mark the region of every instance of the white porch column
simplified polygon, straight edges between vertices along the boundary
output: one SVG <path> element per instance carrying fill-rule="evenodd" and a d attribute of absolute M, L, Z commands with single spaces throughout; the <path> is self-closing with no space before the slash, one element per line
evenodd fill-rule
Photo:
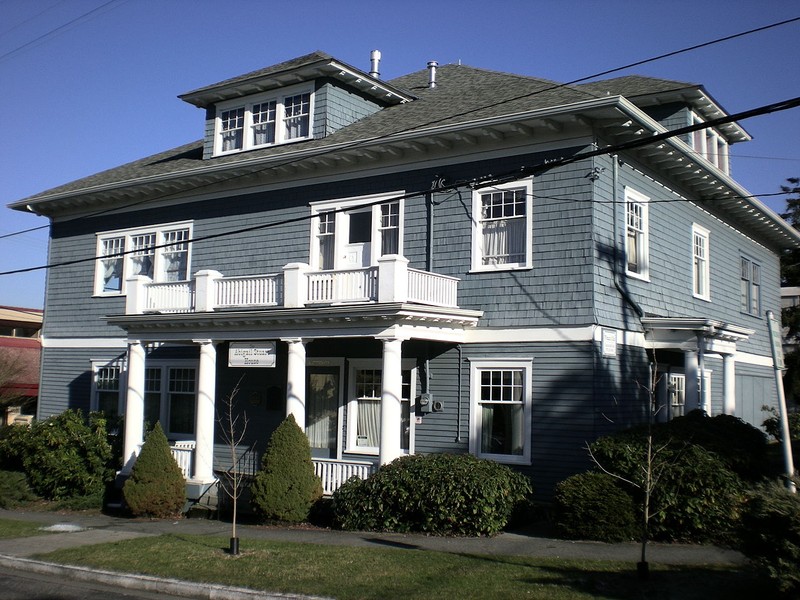
<path fill-rule="evenodd" d="M 402 455 L 401 440 L 402 402 L 402 339 L 383 339 L 382 383 L 380 413 L 380 427 L 379 460 L 381 465 L 386 464 Z"/>
<path fill-rule="evenodd" d="M 215 343 L 210 340 L 195 341 L 200 345 L 200 353 L 198 374 L 196 408 L 196 447 L 194 461 L 193 480 L 208 482 L 214 481 L 213 466 L 214 438 L 216 374 L 216 350 Z"/>
<path fill-rule="evenodd" d="M 131 341 L 128 347 L 127 368 L 127 382 L 125 412 L 123 450 L 123 462 L 122 473 L 129 474 L 143 442 L 144 397 L 145 377 L 145 349 L 141 341 Z"/>
<path fill-rule="evenodd" d="M 293 415 L 298 426 L 305 432 L 306 424 L 305 404 L 306 400 L 306 353 L 305 342 L 300 338 L 283 339 L 288 345 L 287 383 L 286 398 L 286 415 Z"/>
<path fill-rule="evenodd" d="M 698 377 L 698 352 L 695 350 L 684 350 L 684 357 L 685 387 L 685 414 L 702 407 L 699 394 Z"/>
<path fill-rule="evenodd" d="M 735 354 L 723 354 L 723 413 L 727 415 L 735 415 L 736 403 L 735 378 Z"/>

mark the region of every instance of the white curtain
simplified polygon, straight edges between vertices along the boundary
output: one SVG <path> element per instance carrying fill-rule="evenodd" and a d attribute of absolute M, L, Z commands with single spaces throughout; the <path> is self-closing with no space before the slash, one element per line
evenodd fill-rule
<path fill-rule="evenodd" d="M 514 218 L 483 222 L 483 238 L 484 264 L 496 264 L 523 263 L 525 259 L 525 218 Z"/>
<path fill-rule="evenodd" d="M 358 399 L 357 434 L 358 438 L 357 445 L 361 446 L 376 447 L 379 445 L 380 418 L 380 401 L 376 399 Z"/>

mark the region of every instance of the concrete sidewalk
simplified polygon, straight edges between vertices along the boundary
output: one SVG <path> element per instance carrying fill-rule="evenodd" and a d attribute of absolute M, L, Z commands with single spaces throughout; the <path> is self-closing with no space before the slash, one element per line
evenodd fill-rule
<path fill-rule="evenodd" d="M 257 539 L 358 547 L 382 547 L 409 550 L 428 550 L 464 554 L 509 555 L 553 558 L 639 562 L 640 545 L 636 543 L 607 544 L 596 542 L 569 541 L 505 532 L 491 538 L 453 538 L 406 534 L 350 532 L 311 528 L 238 525 L 237 531 L 241 547 L 246 549 L 247 541 Z M 38 522 L 44 527 L 55 526 L 63 532 L 40 536 L 0 540 L 0 564 L 14 568 L 30 568 L 36 563 L 25 558 L 58 549 L 130 539 L 137 537 L 169 534 L 208 535 L 227 539 L 230 535 L 230 523 L 204 519 L 154 520 L 123 518 L 100 514 L 66 513 L 0 510 L 0 518 Z M 682 565 L 739 565 L 747 562 L 739 552 L 712 546 L 651 543 L 648 548 L 648 561 L 655 564 Z M 198 594 L 191 597 L 226 598 L 286 598 L 280 595 L 253 595 L 250 591 L 229 589 L 231 595 L 220 595 L 220 590 L 214 590 L 214 595 L 207 595 L 200 589 L 191 589 Z"/>

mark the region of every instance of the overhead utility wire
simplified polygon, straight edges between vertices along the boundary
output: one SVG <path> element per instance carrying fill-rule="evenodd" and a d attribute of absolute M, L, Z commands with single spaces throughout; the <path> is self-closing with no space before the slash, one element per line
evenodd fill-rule
<path fill-rule="evenodd" d="M 800 20 L 800 16 L 791 19 L 752 29 L 646 59 L 563 83 L 556 84 L 536 91 L 524 94 L 449 116 L 448 119 L 465 116 L 471 113 L 540 94 L 623 70 L 719 43 L 795 22 Z M 221 181 L 202 183 L 184 190 L 146 199 L 121 206 L 117 206 L 62 222 L 67 223 L 141 205 L 191 191 L 197 190 L 221 183 Z M 324 156 L 330 153 L 355 148 L 368 142 L 372 142 L 410 131 L 439 123 L 439 119 L 365 140 L 357 140 L 344 147 L 333 148 L 316 156 Z M 262 171 L 287 166 L 302 160 L 302 158 L 293 158 L 277 165 L 269 165 L 260 170 L 244 174 L 230 176 L 222 181 L 231 181 L 241 177 L 246 177 Z M 47 228 L 49 224 L 17 232 L 13 232 L 2 235 L 0 239 Z"/>
<path fill-rule="evenodd" d="M 800 97 L 783 101 L 670 131 L 580 154 L 570 157 L 546 160 L 538 165 L 526 166 L 498 175 L 489 175 L 437 186 L 433 191 L 440 192 L 466 187 L 480 189 L 519 179 L 596 156 L 606 155 L 636 148 L 655 143 L 690 132 L 734 121 L 786 110 L 800 106 Z M 303 215 L 301 216 L 193 238 L 179 243 L 172 242 L 152 246 L 148 248 L 153 250 L 176 247 L 181 244 L 188 244 L 252 232 L 313 219 L 317 215 Z M 0 276 L 25 273 L 119 257 L 141 251 L 137 249 L 112 254 L 105 256 L 94 256 L 9 271 L 0 272 Z M 365 207 L 422 196 L 430 192 L 429 189 L 378 200 L 361 205 Z M 348 206 L 324 212 L 335 213 L 346 211 Z"/>

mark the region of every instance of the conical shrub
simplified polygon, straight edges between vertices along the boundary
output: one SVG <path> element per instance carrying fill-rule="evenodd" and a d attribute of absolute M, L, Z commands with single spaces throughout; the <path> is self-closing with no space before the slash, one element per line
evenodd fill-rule
<path fill-rule="evenodd" d="M 296 423 L 293 416 L 289 415 L 274 432 L 270 440 L 260 468 L 251 486 L 251 506 L 255 513 L 264 518 L 292 522 L 300 522 L 307 519 L 312 506 L 322 495 L 321 480 L 314 474 L 309 443 L 305 434 Z"/>
<path fill-rule="evenodd" d="M 169 444 L 159 422 L 147 436 L 129 477 L 123 488 L 123 495 L 126 503 L 134 516 L 146 516 L 160 518 L 174 516 L 180 513 L 185 502 L 185 481 L 181 471 L 171 454 Z"/>

